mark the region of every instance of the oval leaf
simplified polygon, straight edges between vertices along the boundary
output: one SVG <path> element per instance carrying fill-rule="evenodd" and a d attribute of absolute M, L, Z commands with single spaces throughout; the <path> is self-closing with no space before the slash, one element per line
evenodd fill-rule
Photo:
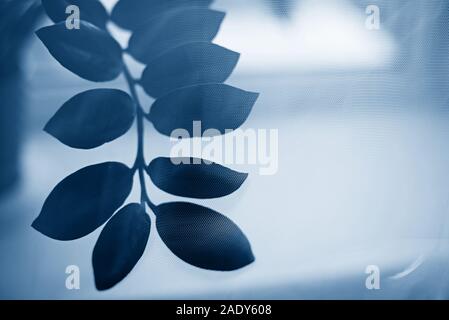
<path fill-rule="evenodd" d="M 130 38 L 128 51 L 134 58 L 146 64 L 166 51 L 190 42 L 211 42 L 218 32 L 219 28 L 224 17 L 224 13 L 218 11 L 201 8 L 183 8 L 171 10 L 165 14 L 155 17 L 137 29 Z"/>
<path fill-rule="evenodd" d="M 147 67 L 143 73 L 141 81 L 141 85 L 150 96 L 158 97 L 175 89 L 192 85 L 210 83 L 222 83 L 229 77 L 238 62 L 239 54 L 230 50 L 214 44 L 206 42 L 194 42 L 176 48 L 169 51 L 148 63 Z"/>
<path fill-rule="evenodd" d="M 106 29 L 106 24 L 108 20 L 108 14 L 105 8 L 100 1 L 96 0 L 42 0 L 42 4 L 48 16 L 56 23 L 66 20 L 70 15 L 66 12 L 67 7 L 71 5 L 75 5 L 79 7 L 80 11 L 80 19 L 91 23 L 102 29 Z"/>
<path fill-rule="evenodd" d="M 202 159 L 186 158 L 161 158 L 154 159 L 149 165 L 148 170 L 149 174 L 154 184 L 159 188 L 168 193 L 179 196 L 205 199 L 222 197 L 231 194 L 239 188 L 247 178 L 248 174 L 237 172 L 215 163 L 205 163 Z"/>
<path fill-rule="evenodd" d="M 179 202 L 161 204 L 156 209 L 157 215 L 157 219 L 156 223 L 158 232 L 163 241 L 172 252 L 181 259 L 190 264 L 205 269 L 224 271 L 229 271 L 241 268 L 255 261 L 250 244 L 246 237 L 235 223 L 223 215 L 208 208 L 189 203 Z"/>
<path fill-rule="evenodd" d="M 122 71 L 123 66 L 122 57 L 122 50 L 120 46 L 108 33 L 85 21 L 81 21 L 80 29 L 76 29 L 70 30 L 66 28 L 65 22 L 61 22 L 55 25 L 39 29 L 36 33 L 56 60 L 69 70 L 81 77 L 88 80 L 97 82 L 114 80 Z"/>
<path fill-rule="evenodd" d="M 135 109 L 133 101 L 129 95 L 123 91 L 112 89 L 94 89 L 78 94 L 65 103 L 50 120 L 45 127 L 45 131 L 52 135 L 63 143 L 73 148 L 88 149 L 97 147 L 113 140 L 126 133 L 132 125 L 135 115 Z"/>
<path fill-rule="evenodd" d="M 171 92 L 157 99 L 152 106 L 149 115 L 152 120 L 155 127 L 160 133 L 170 136 L 175 129 L 184 129 L 188 131 L 191 137 L 203 134 L 197 130 L 193 130 L 193 121 L 201 121 L 201 126 L 203 130 L 214 129 L 219 133 L 224 134 L 226 129 L 235 129 L 241 126 L 248 116 L 258 96 L 258 93 L 249 92 L 224 84 L 207 84 L 195 86 L 185 87 Z"/>
<path fill-rule="evenodd" d="M 101 233 L 93 251 L 92 260 L 96 286 L 98 290 L 106 290 L 112 287 L 126 277 L 138 262 L 144 251 L 149 237 L 151 224 L 150 218 L 140 204 L 133 203 L 126 206 L 114 215 L 107 223 Z"/>
<path fill-rule="evenodd" d="M 133 30 L 145 23 L 153 17 L 162 15 L 167 11 L 171 9 L 188 6 L 207 7 L 214 1 L 212 0 L 161 0 L 141 1 L 137 3 L 135 0 L 120 0 L 114 7 L 112 13 L 112 20 L 118 25 L 123 28 Z"/>
<path fill-rule="evenodd" d="M 117 209 L 121 206 L 128 196 L 132 188 L 133 174 L 131 170 L 123 164 L 115 162 L 107 162 L 86 167 L 68 176 L 55 187 L 47 198 L 39 215 L 32 225 L 36 230 L 51 238 L 58 240 L 72 240 L 80 238 L 92 232 L 108 220 Z"/>

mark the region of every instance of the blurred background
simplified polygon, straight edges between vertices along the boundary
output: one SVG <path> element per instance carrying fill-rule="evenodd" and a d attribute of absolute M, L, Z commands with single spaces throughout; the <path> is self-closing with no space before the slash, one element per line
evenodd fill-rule
<path fill-rule="evenodd" d="M 449 110 L 448 106 L 449 32 L 449 2 L 442 0 L 216 0 L 212 7 L 228 13 L 214 42 L 241 53 L 241 60 L 228 83 L 261 94 L 244 128 L 279 129 L 279 171 L 273 176 L 259 176 L 257 166 L 235 167 L 251 173 L 244 187 L 229 197 L 201 202 L 232 218 L 245 232 L 251 242 L 256 259 L 255 263 L 239 271 L 228 273 L 204 271 L 183 263 L 164 247 L 153 228 L 145 254 L 128 277 L 111 290 L 101 293 L 95 290 L 90 254 L 101 229 L 80 240 L 60 242 L 47 238 L 30 227 L 49 192 L 62 178 L 86 165 L 112 160 L 123 161 L 131 166 L 135 153 L 135 129 L 115 142 L 90 151 L 70 149 L 42 131 L 45 123 L 64 102 L 78 92 L 96 87 L 127 88 L 124 79 L 98 85 L 82 80 L 60 66 L 37 39 L 32 31 L 51 22 L 45 17 L 36 1 L 26 0 L 17 17 L 1 9 L 0 129 L 0 299 L 174 298 L 271 299 L 345 298 L 368 299 L 391 298 L 449 298 L 449 187 Z M 146 151 L 147 159 L 169 154 L 170 142 L 148 125 Z M 66 290 L 67 265 L 78 265 L 81 272 L 81 290 Z M 367 265 L 378 265 L 381 273 L 381 290 L 366 290 Z M 365 11 L 370 4 L 380 8 L 380 29 L 371 30 L 365 25 L 372 12 Z M 147 180 L 152 197 L 157 204 L 175 198 L 157 189 Z M 111 26 L 120 40 L 126 44 L 126 34 Z M 102 1 L 110 10 L 116 1 Z M 137 64 L 132 71 L 137 73 L 142 69 Z"/>

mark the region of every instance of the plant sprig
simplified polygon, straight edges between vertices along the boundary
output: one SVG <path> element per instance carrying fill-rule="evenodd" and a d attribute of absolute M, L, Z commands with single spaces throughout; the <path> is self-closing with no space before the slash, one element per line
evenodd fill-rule
<path fill-rule="evenodd" d="M 130 93 L 115 89 L 93 89 L 78 94 L 67 101 L 47 123 L 45 130 L 66 145 L 80 149 L 92 149 L 114 140 L 126 133 L 135 121 L 137 129 L 137 152 L 135 162 L 131 168 L 119 162 L 107 162 L 85 167 L 66 177 L 55 187 L 46 200 L 40 214 L 33 223 L 34 228 L 48 237 L 59 240 L 74 240 L 85 236 L 107 222 L 94 248 L 92 260 L 96 285 L 99 290 L 109 289 L 126 277 L 141 257 L 148 242 L 151 226 L 151 218 L 146 212 L 146 205 L 153 212 L 157 230 L 162 240 L 173 253 L 185 262 L 201 268 L 219 271 L 229 271 L 241 268 L 253 262 L 254 258 L 249 241 L 237 225 L 225 216 L 209 208 L 186 202 L 172 202 L 155 205 L 148 195 L 145 180 L 147 174 L 158 188 L 173 195 L 190 198 L 209 199 L 226 196 L 238 189 L 247 178 L 247 174 L 234 171 L 216 163 L 208 164 L 203 160 L 186 162 L 182 159 L 158 157 L 147 164 L 144 153 L 144 123 L 149 120 L 160 134 L 168 135 L 180 128 L 190 131 L 193 121 L 202 121 L 203 130 L 214 128 L 224 135 L 226 129 L 236 129 L 246 120 L 258 95 L 224 84 L 238 62 L 239 54 L 212 43 L 224 17 L 224 13 L 209 9 L 211 0 L 162 0 L 148 1 L 120 0 L 107 19 L 132 32 L 128 47 L 123 50 L 107 29 L 102 4 L 95 0 L 42 0 L 45 9 L 56 24 L 36 31 L 38 36 L 56 60 L 66 68 L 81 77 L 94 82 L 103 82 L 113 80 L 123 73 Z M 59 10 L 70 4 L 79 5 L 81 12 L 80 29 L 67 30 Z M 140 79 L 134 79 L 123 59 L 124 52 L 147 66 Z M 136 172 L 140 182 L 140 203 L 132 203 L 122 206 L 130 194 Z M 142 107 L 136 89 L 139 84 L 155 101 L 147 114 Z M 152 12 L 151 18 L 141 12 Z"/>

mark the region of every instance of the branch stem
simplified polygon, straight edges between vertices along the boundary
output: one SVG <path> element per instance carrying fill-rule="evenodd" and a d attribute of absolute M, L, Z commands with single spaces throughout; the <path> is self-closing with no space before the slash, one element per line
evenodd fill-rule
<path fill-rule="evenodd" d="M 132 76 L 127 66 L 124 64 L 124 74 L 129 87 L 130 93 L 135 103 L 136 107 L 137 136 L 137 153 L 135 162 L 133 166 L 133 170 L 138 171 L 141 193 L 140 202 L 144 208 L 146 203 L 155 214 L 156 205 L 150 200 L 147 192 L 145 180 L 146 163 L 144 155 L 144 120 L 145 114 L 140 103 L 137 92 L 135 87 L 136 81 Z"/>

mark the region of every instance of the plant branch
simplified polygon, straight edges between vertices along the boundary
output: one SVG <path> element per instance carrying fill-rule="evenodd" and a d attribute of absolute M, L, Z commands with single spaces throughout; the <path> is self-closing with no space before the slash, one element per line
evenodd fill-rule
<path fill-rule="evenodd" d="M 136 82 L 133 78 L 127 66 L 124 64 L 124 72 L 125 76 L 131 95 L 134 100 L 136 106 L 137 136 L 138 140 L 137 153 L 135 162 L 133 166 L 133 170 L 138 171 L 140 185 L 141 191 L 141 205 L 145 207 L 145 203 L 150 207 L 153 212 L 155 212 L 156 206 L 150 199 L 147 192 L 146 187 L 145 178 L 146 164 L 144 154 L 144 118 L 145 114 L 141 106 L 135 86 Z"/>

